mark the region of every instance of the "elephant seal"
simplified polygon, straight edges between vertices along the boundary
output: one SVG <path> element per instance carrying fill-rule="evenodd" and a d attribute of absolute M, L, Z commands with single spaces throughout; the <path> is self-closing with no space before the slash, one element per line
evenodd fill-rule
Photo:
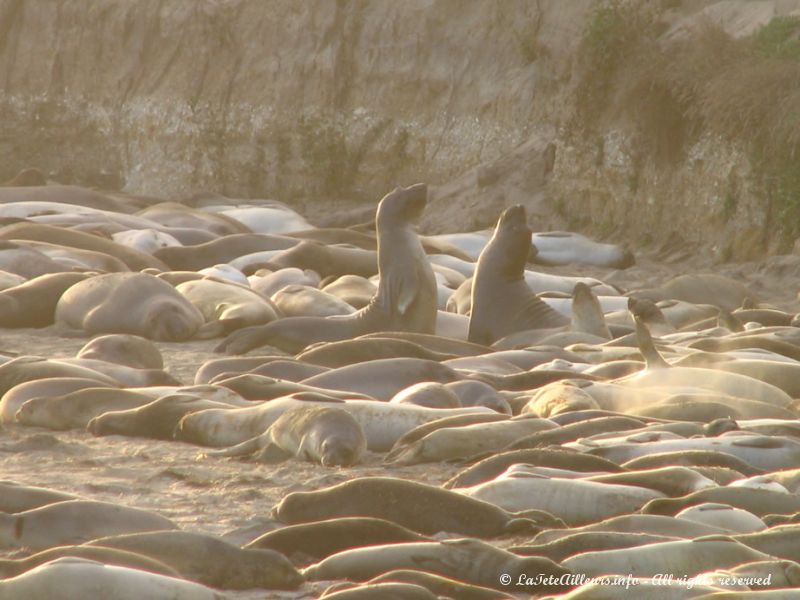
<path fill-rule="evenodd" d="M 449 427 L 438 429 L 429 433 L 419 440 L 400 446 L 396 444 L 384 460 L 397 464 L 414 464 L 461 459 L 495 453 L 521 437 L 525 437 L 539 431 L 554 429 L 558 426 L 548 420 L 528 416 L 456 427 Z"/>
<path fill-rule="evenodd" d="M 38 327 L 45 327 L 53 324 L 56 306 L 61 296 L 67 289 L 91 276 L 90 273 L 64 272 L 41 275 L 19 285 L 0 291 L 0 327 L 9 328 Z"/>
<path fill-rule="evenodd" d="M 168 247 L 159 249 L 153 255 L 174 270 L 183 271 L 197 271 L 218 264 L 227 263 L 239 257 L 257 252 L 283 250 L 299 243 L 296 239 L 283 236 L 266 235 L 253 233 L 236 233 L 223 236 L 200 244 Z"/>
<path fill-rule="evenodd" d="M 765 489 L 741 487 L 721 486 L 702 490 L 677 498 L 662 498 L 651 500 L 641 510 L 645 514 L 673 515 L 688 507 L 708 502 L 724 504 L 747 511 L 759 517 L 771 514 L 792 514 L 800 511 L 800 499 L 797 495 Z"/>
<path fill-rule="evenodd" d="M 319 374 L 303 381 L 303 384 L 325 389 L 329 389 L 367 395 L 377 399 L 388 401 L 396 394 L 410 386 L 422 382 L 450 383 L 464 378 L 458 371 L 436 361 L 412 358 L 391 358 L 374 360 L 345 366 Z"/>
<path fill-rule="evenodd" d="M 753 292 L 740 282 L 733 279 L 716 274 L 709 274 L 686 274 L 675 277 L 660 287 L 635 290 L 629 294 L 636 298 L 643 298 L 655 301 L 669 299 L 680 300 L 696 304 L 708 304 L 717 306 L 731 312 L 740 307 L 746 298 L 755 299 Z"/>
<path fill-rule="evenodd" d="M 513 450 L 492 455 L 477 462 L 458 473 L 444 484 L 444 488 L 452 488 L 471 487 L 493 479 L 502 473 L 509 467 L 514 464 L 526 463 L 546 467 L 567 469 L 575 471 L 592 472 L 604 472 L 615 473 L 623 471 L 622 467 L 605 459 L 562 449 L 548 448 L 540 449 Z"/>
<path fill-rule="evenodd" d="M 475 486 L 457 490 L 470 497 L 489 502 L 511 512 L 515 512 L 534 509 L 543 511 L 563 520 L 568 526 L 584 525 L 615 516 L 637 511 L 649 501 L 663 497 L 662 493 L 649 489 L 625 485 L 599 483 L 583 479 L 562 479 L 529 474 L 522 470 L 516 470 Z"/>
<path fill-rule="evenodd" d="M 366 436 L 368 449 L 377 452 L 386 452 L 403 435 L 418 425 L 444 417 L 474 413 L 490 413 L 489 409 L 480 407 L 452 409 L 433 409 L 412 405 L 377 402 L 373 399 L 338 400 L 323 390 L 309 388 L 299 393 L 289 392 L 283 397 L 245 407 L 203 410 L 186 416 L 180 422 L 175 432 L 176 439 L 201 445 L 218 447 L 235 445 L 261 434 L 285 412 L 296 407 L 317 405 L 337 407 L 348 412 L 359 422 Z"/>
<path fill-rule="evenodd" d="M 266 297 L 270 297 L 283 288 L 290 285 L 298 285 L 319 288 L 321 279 L 318 273 L 308 270 L 303 270 L 296 268 L 285 268 L 273 272 L 267 271 L 258 271 L 247 278 L 251 288 L 261 293 Z"/>
<path fill-rule="evenodd" d="M 0 484 L 0 512 L 7 513 L 17 513 L 22 512 L 58 502 L 78 499 L 77 496 L 51 489 L 32 486 L 26 486 L 13 481 L 3 480 Z"/>
<path fill-rule="evenodd" d="M 398 582 L 385 582 L 381 583 L 359 585 L 345 584 L 334 585 L 324 591 L 320 598 L 328 600 L 438 600 L 437 596 L 426 587 L 408 583 Z"/>
<path fill-rule="evenodd" d="M 180 420 L 189 413 L 214 408 L 227 408 L 227 404 L 191 395 L 178 393 L 163 396 L 147 404 L 126 410 L 106 411 L 91 419 L 86 426 L 87 430 L 95 436 L 120 435 L 166 440 L 174 440 L 174 432 Z"/>
<path fill-rule="evenodd" d="M 151 275 L 140 273 L 113 273 L 94 277 L 74 285 L 63 294 L 56 307 L 55 320 L 58 325 L 92 334 L 105 333 L 124 333 L 133 334 L 160 341 L 183 341 L 189 339 L 197 332 L 204 322 L 201 312 L 169 284 Z"/>
<path fill-rule="evenodd" d="M 127 567 L 178 578 L 183 577 L 177 570 L 149 557 L 132 552 L 110 548 L 96 547 L 85 545 L 73 545 L 71 546 L 61 546 L 42 551 L 27 557 L 19 559 L 0 560 L 0 579 L 5 579 L 19 575 L 28 571 L 35 567 L 58 558 L 67 557 L 83 558 L 100 562 L 110 565 Z"/>
<path fill-rule="evenodd" d="M 372 280 L 356 275 L 348 274 L 336 278 L 331 281 L 329 277 L 319 283 L 320 289 L 324 292 L 332 295 L 346 302 L 350 305 L 358 309 L 366 307 L 377 291 L 377 286 Z"/>
<path fill-rule="evenodd" d="M 247 287 L 234 283 L 229 283 L 214 279 L 205 278 L 181 283 L 174 288 L 201 312 L 206 323 L 194 335 L 199 339 L 206 339 L 220 336 L 240 327 L 269 323 L 283 316 L 282 312 L 272 301 Z"/>
<path fill-rule="evenodd" d="M 562 231 L 550 231 L 552 232 L 536 233 L 532 234 L 532 242 L 536 247 L 538 251 L 534 259 L 537 263 L 547 265 L 559 265 L 576 264 L 607 267 L 617 269 L 625 269 L 635 264 L 635 258 L 632 252 L 626 248 L 616 245 L 595 242 L 580 234 Z"/>
<path fill-rule="evenodd" d="M 137 212 L 136 216 L 147 219 L 168 227 L 189 227 L 208 230 L 220 236 L 242 233 L 252 233 L 246 225 L 224 214 L 198 210 L 173 202 L 163 202 L 145 208 Z"/>
<path fill-rule="evenodd" d="M 36 550 L 41 550 L 67 544 L 80 544 L 99 537 L 116 534 L 175 529 L 176 525 L 167 518 L 152 512 L 104 502 L 87 500 L 68 500 L 13 514 L 0 514 L 0 548 L 17 548 L 24 547 Z"/>
<path fill-rule="evenodd" d="M 507 447 L 507 450 L 542 448 L 549 446 L 575 441 L 580 438 L 606 432 L 620 432 L 642 427 L 644 423 L 637 419 L 621 416 L 603 416 L 573 423 L 561 424 L 557 429 L 539 432 L 532 435 L 519 439 Z"/>
<path fill-rule="evenodd" d="M 58 360 L 50 360 L 35 356 L 19 356 L 0 365 L 0 394 L 4 394 L 14 387 L 25 382 L 53 377 L 76 378 L 97 380 L 99 386 L 118 387 L 117 381 L 109 376 L 87 367 Z"/>
<path fill-rule="evenodd" d="M 250 370 L 249 373 L 295 382 L 299 382 L 328 371 L 328 368 L 305 363 L 292 359 L 276 359 Z"/>
<path fill-rule="evenodd" d="M 110 255 L 122 261 L 133 271 L 137 271 L 148 268 L 155 268 L 161 271 L 169 270 L 165 264 L 153 256 L 122 245 L 96 235 L 49 225 L 25 222 L 10 225 L 0 228 L 0 240 L 27 240 L 53 243 L 74 248 L 99 252 Z"/>
<path fill-rule="evenodd" d="M 482 423 L 490 423 L 510 419 L 509 415 L 493 413 L 474 413 L 440 418 L 420 425 L 414 428 L 399 438 L 392 447 L 398 449 L 410 445 L 424 438 L 429 434 L 442 428 L 461 427 Z"/>
<path fill-rule="evenodd" d="M 358 463 L 366 450 L 367 444 L 363 429 L 355 418 L 348 412 L 334 406 L 311 406 L 292 409 L 282 414 L 269 428 L 264 434 L 228 449 L 207 453 L 213 456 L 238 456 L 260 450 L 259 459 L 269 462 L 284 460 L 292 456 L 329 467 L 340 466 L 351 466 Z"/>
<path fill-rule="evenodd" d="M 124 410 L 145 405 L 153 400 L 150 396 L 124 389 L 96 387 L 78 390 L 62 396 L 56 396 L 33 398 L 23 403 L 15 415 L 15 421 L 23 425 L 30 426 L 44 427 L 55 430 L 84 429 L 93 418 L 107 411 L 116 410 Z"/>
<path fill-rule="evenodd" d="M 704 536 L 715 535 L 726 535 L 724 530 L 704 524 L 657 515 L 630 514 L 616 517 L 578 528 L 545 530 L 534 536 L 534 544 L 547 544 L 579 533 L 600 532 L 616 532 L 646 534 L 684 539 L 692 539 Z"/>
<path fill-rule="evenodd" d="M 303 582 L 302 577 L 283 555 L 273 550 L 257 548 L 242 549 L 214 536 L 186 531 L 170 530 L 127 534 L 105 537 L 91 541 L 88 545 L 113 548 L 143 555 L 164 563 L 180 572 L 186 578 L 215 588 L 240 590 L 256 588 L 277 589 L 295 589 Z"/>
<path fill-rule="evenodd" d="M 764 522 L 758 517 L 747 511 L 724 504 L 714 503 L 703 503 L 686 508 L 675 515 L 676 518 L 708 524 L 735 533 L 751 533 L 763 530 L 767 528 Z"/>
<path fill-rule="evenodd" d="M 506 209 L 499 218 L 493 236 L 480 255 L 473 280 L 471 299 L 472 307 L 468 338 L 470 342 L 488 345 L 514 332 L 536 328 L 543 329 L 567 326 L 569 320 L 542 301 L 528 286 L 524 278 L 525 265 L 531 246 L 531 229 L 527 226 L 525 209 L 519 204 Z"/>
<path fill-rule="evenodd" d="M 657 491 L 662 493 L 669 497 L 682 496 L 699 490 L 713 487 L 717 485 L 714 481 L 689 468 L 678 466 L 671 466 L 648 470 L 632 471 L 587 477 L 585 480 L 611 484 L 617 484 L 641 487 Z"/>
<path fill-rule="evenodd" d="M 389 402 L 396 403 L 405 403 L 434 408 L 457 408 L 461 406 L 460 400 L 456 394 L 441 383 L 431 382 L 421 382 L 407 387 L 401 390 L 390 399 Z"/>
<path fill-rule="evenodd" d="M 771 527 L 763 531 L 732 536 L 736 540 L 754 549 L 779 558 L 800 562 L 800 548 L 796 541 L 800 531 L 800 524 L 785 524 Z"/>
<path fill-rule="evenodd" d="M 128 334 L 109 334 L 96 337 L 91 340 L 81 348 L 77 354 L 77 358 L 92 359 L 100 360 L 126 366 L 137 369 L 164 369 L 163 359 L 157 346 L 151 341 L 140 336 Z"/>
<path fill-rule="evenodd" d="M 295 284 L 290 284 L 275 292 L 270 298 L 286 317 L 301 317 L 305 316 L 324 317 L 339 315 L 346 315 L 354 313 L 356 309 L 337 297 L 314 287 Z"/>
<path fill-rule="evenodd" d="M 118 232 L 111 235 L 112 240 L 117 243 L 134 249 L 147 254 L 153 254 L 159 249 L 167 247 L 177 247 L 182 246 L 181 242 L 171 234 L 151 228 L 144 229 L 131 229 Z"/>
<path fill-rule="evenodd" d="M 377 255 L 375 251 L 343 246 L 322 244 L 314 241 L 304 240 L 298 244 L 276 254 L 267 261 L 270 267 L 307 269 L 318 273 L 322 278 L 335 277 L 350 274 L 368 278 L 374 276 L 378 271 Z"/>
<path fill-rule="evenodd" d="M 400 582 L 418 585 L 428 589 L 438 597 L 453 598 L 460 600 L 512 600 L 512 596 L 501 595 L 497 590 L 469 584 L 436 574 L 418 570 L 404 570 L 400 569 L 388 572 L 369 580 L 368 584 L 375 584 L 387 582 Z"/>
<path fill-rule="evenodd" d="M 139 600 L 143 598 L 154 600 L 224 600 L 225 596 L 218 591 L 197 583 L 131 568 L 104 564 L 93 560 L 71 557 L 63 557 L 43 564 L 13 578 L 0 581 L 0 600 L 11 600 L 19 598 L 46 598 L 50 600 L 72 600 L 76 598 L 113 598 L 117 600 Z"/>
<path fill-rule="evenodd" d="M 344 550 L 375 545 L 430 540 L 428 538 L 387 520 L 369 517 L 341 517 L 335 519 L 285 526 L 262 535 L 245 546 L 245 548 L 264 548 L 280 552 L 298 564 L 307 565 Z"/>
<path fill-rule="evenodd" d="M 437 311 L 437 287 L 433 271 L 413 227 L 413 223 L 420 215 L 426 204 L 427 188 L 426 184 L 418 184 L 405 188 L 399 188 L 386 195 L 379 203 L 376 216 L 376 226 L 378 234 L 378 263 L 380 280 L 377 292 L 366 307 L 350 315 L 324 318 L 314 317 L 298 317 L 281 319 L 267 325 L 242 329 L 231 334 L 215 350 L 238 354 L 268 344 L 295 353 L 301 351 L 312 342 L 333 341 L 351 338 L 374 331 L 404 331 L 430 333 L 435 331 Z"/>
<path fill-rule="evenodd" d="M 103 385 L 98 380 L 78 377 L 47 377 L 24 382 L 14 386 L 5 393 L 0 400 L 0 423 L 14 423 L 16 413 L 23 404 L 29 400 L 35 398 L 68 394 L 81 389 L 94 388 Z"/>
<path fill-rule="evenodd" d="M 744 563 L 769 560 L 770 556 L 755 550 L 727 536 L 706 536 L 691 540 L 682 540 L 662 542 L 623 549 L 585 552 L 566 559 L 560 564 L 575 573 L 581 573 L 591 577 L 612 573 L 619 574 L 629 574 L 636 577 L 650 577 L 666 573 L 671 574 L 676 578 L 691 577 L 706 571 L 734 567 Z"/>
<path fill-rule="evenodd" d="M 297 360 L 311 364 L 333 368 L 343 367 L 351 364 L 384 358 L 415 358 L 431 360 L 439 362 L 453 358 L 453 354 L 438 352 L 414 342 L 401 339 L 373 338 L 360 337 L 355 339 L 321 343 L 313 345 L 298 355 Z"/>
<path fill-rule="evenodd" d="M 514 586 L 515 591 L 540 592 L 544 589 L 558 589 L 558 579 L 571 572 L 548 559 L 536 557 L 521 557 L 476 539 L 450 539 L 440 542 L 413 542 L 373 546 L 340 552 L 306 568 L 302 572 L 308 581 L 345 579 L 352 581 L 364 581 L 396 569 L 416 569 L 423 563 L 426 571 L 474 585 L 503 590 L 505 578 L 501 579 L 497 574 L 508 574 L 515 584 L 521 579 L 525 582 L 525 574 L 535 580 L 537 575 L 555 580 L 556 585 L 546 586 L 535 583 Z"/>
<path fill-rule="evenodd" d="M 646 544 L 673 540 L 679 538 L 645 533 L 601 531 L 577 532 L 547 543 L 512 547 L 508 550 L 520 555 L 528 555 L 543 556 L 557 562 L 583 552 L 637 547 Z"/>
<path fill-rule="evenodd" d="M 721 467 L 731 469 L 740 473 L 745 476 L 762 475 L 764 471 L 753 466 L 744 460 L 730 454 L 722 452 L 706 450 L 676 450 L 676 451 L 656 453 L 638 457 L 623 463 L 622 467 L 629 470 L 635 470 L 677 465 L 692 467 Z"/>
<path fill-rule="evenodd" d="M 283 523 L 295 524 L 341 517 L 359 516 L 385 519 L 419 533 L 429 535 L 444 532 L 487 538 L 499 536 L 515 531 L 536 531 L 540 525 L 526 516 L 514 515 L 494 505 L 467 497 L 438 487 L 391 477 L 362 477 L 321 490 L 310 492 L 293 492 L 284 497 L 273 509 L 273 516 Z M 546 519 L 545 515 L 537 513 Z"/>

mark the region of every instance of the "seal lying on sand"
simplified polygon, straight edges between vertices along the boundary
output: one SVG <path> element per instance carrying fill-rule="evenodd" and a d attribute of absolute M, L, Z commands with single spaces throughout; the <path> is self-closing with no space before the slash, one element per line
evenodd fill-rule
<path fill-rule="evenodd" d="M 71 287 L 63 294 L 56 307 L 55 320 L 57 324 L 89 333 L 128 333 L 163 341 L 180 341 L 190 339 L 205 321 L 199 310 L 169 284 L 151 275 L 140 273 L 112 273 L 85 280 Z"/>

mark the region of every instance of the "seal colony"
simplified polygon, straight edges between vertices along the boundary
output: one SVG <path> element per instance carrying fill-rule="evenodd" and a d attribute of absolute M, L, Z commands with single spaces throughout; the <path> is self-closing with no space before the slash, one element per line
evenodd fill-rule
<path fill-rule="evenodd" d="M 2 214 L 16 221 L 0 228 L 0 303 L 7 340 L 43 339 L 77 347 L 68 354 L 11 344 L 0 358 L 0 460 L 10 480 L 0 482 L 0 598 L 254 598 L 523 598 L 724 597 L 793 597 L 800 582 L 800 427 L 798 419 L 800 332 L 796 315 L 763 301 L 746 283 L 714 274 L 684 274 L 672 280 L 647 278 L 627 248 L 566 232 L 533 233 L 522 205 L 505 208 L 494 230 L 419 237 L 414 228 L 426 206 L 426 184 L 393 189 L 377 203 L 374 229 L 318 228 L 284 204 L 203 194 L 178 203 L 48 184 L 26 172 L 0 188 Z M 636 584 L 636 591 L 613 585 L 615 576 Z M 42 457 L 51 457 L 53 469 L 39 467 Z M 612 586 L 585 579 L 607 576 Z"/>

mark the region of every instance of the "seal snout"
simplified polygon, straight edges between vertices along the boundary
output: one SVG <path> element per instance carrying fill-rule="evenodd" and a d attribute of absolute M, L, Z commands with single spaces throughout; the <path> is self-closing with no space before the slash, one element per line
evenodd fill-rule
<path fill-rule="evenodd" d="M 428 188 L 427 184 L 423 183 L 418 183 L 404 189 L 405 194 L 410 206 L 411 211 L 414 215 L 419 216 L 425 208 L 427 204 Z"/>

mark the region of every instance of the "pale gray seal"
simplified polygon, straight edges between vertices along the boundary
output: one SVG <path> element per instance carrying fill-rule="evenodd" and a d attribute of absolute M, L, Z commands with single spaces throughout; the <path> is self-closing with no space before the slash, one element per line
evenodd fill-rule
<path fill-rule="evenodd" d="M 68 500 L 13 514 L 0 514 L 0 548 L 15 548 L 24 547 L 39 550 L 67 544 L 78 544 L 103 536 L 126 533 L 175 529 L 176 525 L 167 518 L 152 512 L 104 502 L 87 500 Z"/>
<path fill-rule="evenodd" d="M 90 273 L 66 272 L 41 275 L 19 285 L 0 291 L 0 327 L 9 328 L 38 327 L 45 327 L 53 324 L 56 305 L 62 294 L 73 285 L 90 277 Z"/>
<path fill-rule="evenodd" d="M 205 322 L 199 310 L 169 284 L 151 275 L 140 273 L 112 273 L 91 278 L 74 285 L 63 294 L 56 307 L 55 319 L 57 324 L 89 333 L 128 333 L 163 341 L 182 341 L 191 338 Z"/>
<path fill-rule="evenodd" d="M 418 184 L 405 188 L 399 188 L 388 194 L 382 199 L 377 209 L 376 224 L 378 235 L 378 263 L 381 276 L 377 293 L 366 307 L 350 315 L 326 318 L 312 317 L 298 317 L 281 319 L 267 325 L 247 328 L 234 332 L 219 345 L 216 350 L 231 353 L 242 353 L 266 344 L 297 352 L 314 342 L 343 340 L 376 331 L 405 331 L 431 333 L 435 331 L 437 311 L 437 287 L 433 271 L 413 227 L 413 223 L 420 215 L 426 204 L 427 188 L 426 184 Z"/>
<path fill-rule="evenodd" d="M 259 457 L 262 460 L 279 462 L 293 456 L 330 467 L 335 466 L 350 466 L 358 462 L 366 450 L 367 444 L 363 429 L 356 419 L 346 411 L 335 406 L 313 406 L 291 409 L 278 417 L 265 433 L 234 447 L 208 454 L 222 456 L 238 456 L 261 450 Z"/>
<path fill-rule="evenodd" d="M 0 581 L 0 599 L 7 600 L 22 598 L 46 598 L 50 600 L 72 600 L 76 598 L 113 598 L 117 600 L 165 599 L 178 600 L 223 600 L 224 595 L 218 591 L 194 582 L 131 568 L 106 564 L 88 559 L 72 557 L 63 557 L 43 564 L 13 578 Z"/>
<path fill-rule="evenodd" d="M 157 346 L 151 341 L 140 336 L 127 334 L 109 334 L 93 338 L 82 347 L 77 354 L 77 358 L 95 359 L 128 366 L 137 369 L 163 369 L 163 359 Z"/>
<path fill-rule="evenodd" d="M 302 577 L 283 555 L 273 550 L 258 548 L 241 549 L 214 536 L 191 532 L 170 530 L 126 534 L 100 538 L 89 542 L 91 546 L 109 547 L 143 555 L 159 561 L 175 569 L 188 579 L 213 587 L 225 589 L 248 589 L 255 588 L 278 589 L 295 589 L 303 582 Z"/>

